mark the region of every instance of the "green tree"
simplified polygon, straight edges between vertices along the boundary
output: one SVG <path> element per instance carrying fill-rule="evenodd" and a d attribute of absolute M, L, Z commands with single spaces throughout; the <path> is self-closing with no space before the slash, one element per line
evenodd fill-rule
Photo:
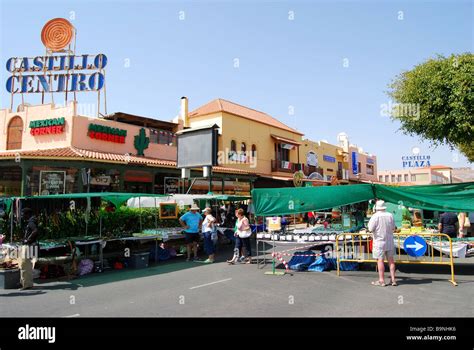
<path fill-rule="evenodd" d="M 471 52 L 447 57 L 439 56 L 416 66 L 411 70 L 403 72 L 395 78 L 391 84 L 388 93 L 397 104 L 391 112 L 392 119 L 401 122 L 401 129 L 405 134 L 418 135 L 432 142 L 433 146 L 445 144 L 457 148 L 468 158 L 470 162 L 474 162 L 474 97 L 473 88 L 474 66 L 474 56 Z"/>

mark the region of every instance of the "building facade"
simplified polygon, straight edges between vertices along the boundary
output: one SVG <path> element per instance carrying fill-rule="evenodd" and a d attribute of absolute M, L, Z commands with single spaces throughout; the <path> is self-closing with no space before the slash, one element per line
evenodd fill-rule
<path fill-rule="evenodd" d="M 28 195 L 104 191 L 112 191 L 146 193 L 167 193 L 167 187 L 176 189 L 180 174 L 176 166 L 176 133 L 182 126 L 178 123 L 173 123 L 119 112 L 102 118 L 94 118 L 77 115 L 77 103 L 71 102 L 65 107 L 57 107 L 52 104 L 33 106 L 22 106 L 18 111 L 0 110 L 0 127 L 3 132 L 0 138 L 0 195 Z M 216 167 L 214 179 L 218 184 L 215 189 L 220 193 L 235 193 L 234 182 L 247 181 L 247 186 L 239 184 L 239 189 L 248 193 L 251 179 L 247 171 L 236 169 L 227 169 Z M 208 186 L 197 186 L 193 189 L 200 193 L 208 191 Z M 200 176 L 199 170 L 194 170 L 194 176 Z"/>
<path fill-rule="evenodd" d="M 438 170 L 436 165 L 432 167 L 414 168 L 410 168 L 398 170 L 383 170 L 378 172 L 378 182 L 386 184 L 392 184 L 402 186 L 422 185 L 439 184 L 449 184 L 453 180 L 444 173 Z M 441 168 L 445 170 L 445 167 Z"/>

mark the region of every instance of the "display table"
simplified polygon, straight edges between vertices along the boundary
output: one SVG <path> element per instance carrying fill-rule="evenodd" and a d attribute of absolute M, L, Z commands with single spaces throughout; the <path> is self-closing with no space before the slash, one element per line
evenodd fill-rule
<path fill-rule="evenodd" d="M 265 245 L 269 245 L 272 251 L 272 253 L 293 252 L 293 253 L 299 250 L 310 250 L 313 248 L 320 246 L 332 245 L 334 250 L 335 239 L 334 241 L 324 240 L 326 241 L 312 241 L 314 242 L 304 241 L 299 242 L 297 241 L 280 241 L 265 239 L 257 239 L 256 244 L 256 256 L 257 268 L 262 268 L 266 266 L 267 262 L 267 255 Z M 275 250 L 278 248 L 286 248 L 279 251 Z"/>

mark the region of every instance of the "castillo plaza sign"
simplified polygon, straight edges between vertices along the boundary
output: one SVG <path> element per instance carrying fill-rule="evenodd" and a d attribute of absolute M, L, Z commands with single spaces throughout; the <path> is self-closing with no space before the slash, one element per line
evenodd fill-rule
<path fill-rule="evenodd" d="M 14 94 L 69 92 L 98 91 L 104 87 L 105 77 L 103 70 L 107 64 L 107 57 L 103 54 L 91 55 L 85 54 L 77 56 L 71 48 L 71 42 L 75 35 L 75 29 L 70 22 L 62 18 L 56 18 L 46 23 L 42 30 L 41 37 L 43 43 L 47 49 L 47 54 L 43 56 L 29 57 L 11 57 L 6 62 L 6 70 L 11 73 L 6 82 L 6 89 L 9 93 Z"/>

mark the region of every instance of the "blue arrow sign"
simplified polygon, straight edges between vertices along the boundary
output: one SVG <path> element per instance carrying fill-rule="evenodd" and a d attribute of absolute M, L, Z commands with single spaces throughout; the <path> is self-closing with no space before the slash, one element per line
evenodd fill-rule
<path fill-rule="evenodd" d="M 414 235 L 409 237 L 405 239 L 404 244 L 404 249 L 408 255 L 414 257 L 418 257 L 424 255 L 427 249 L 427 243 L 422 237 Z"/>

